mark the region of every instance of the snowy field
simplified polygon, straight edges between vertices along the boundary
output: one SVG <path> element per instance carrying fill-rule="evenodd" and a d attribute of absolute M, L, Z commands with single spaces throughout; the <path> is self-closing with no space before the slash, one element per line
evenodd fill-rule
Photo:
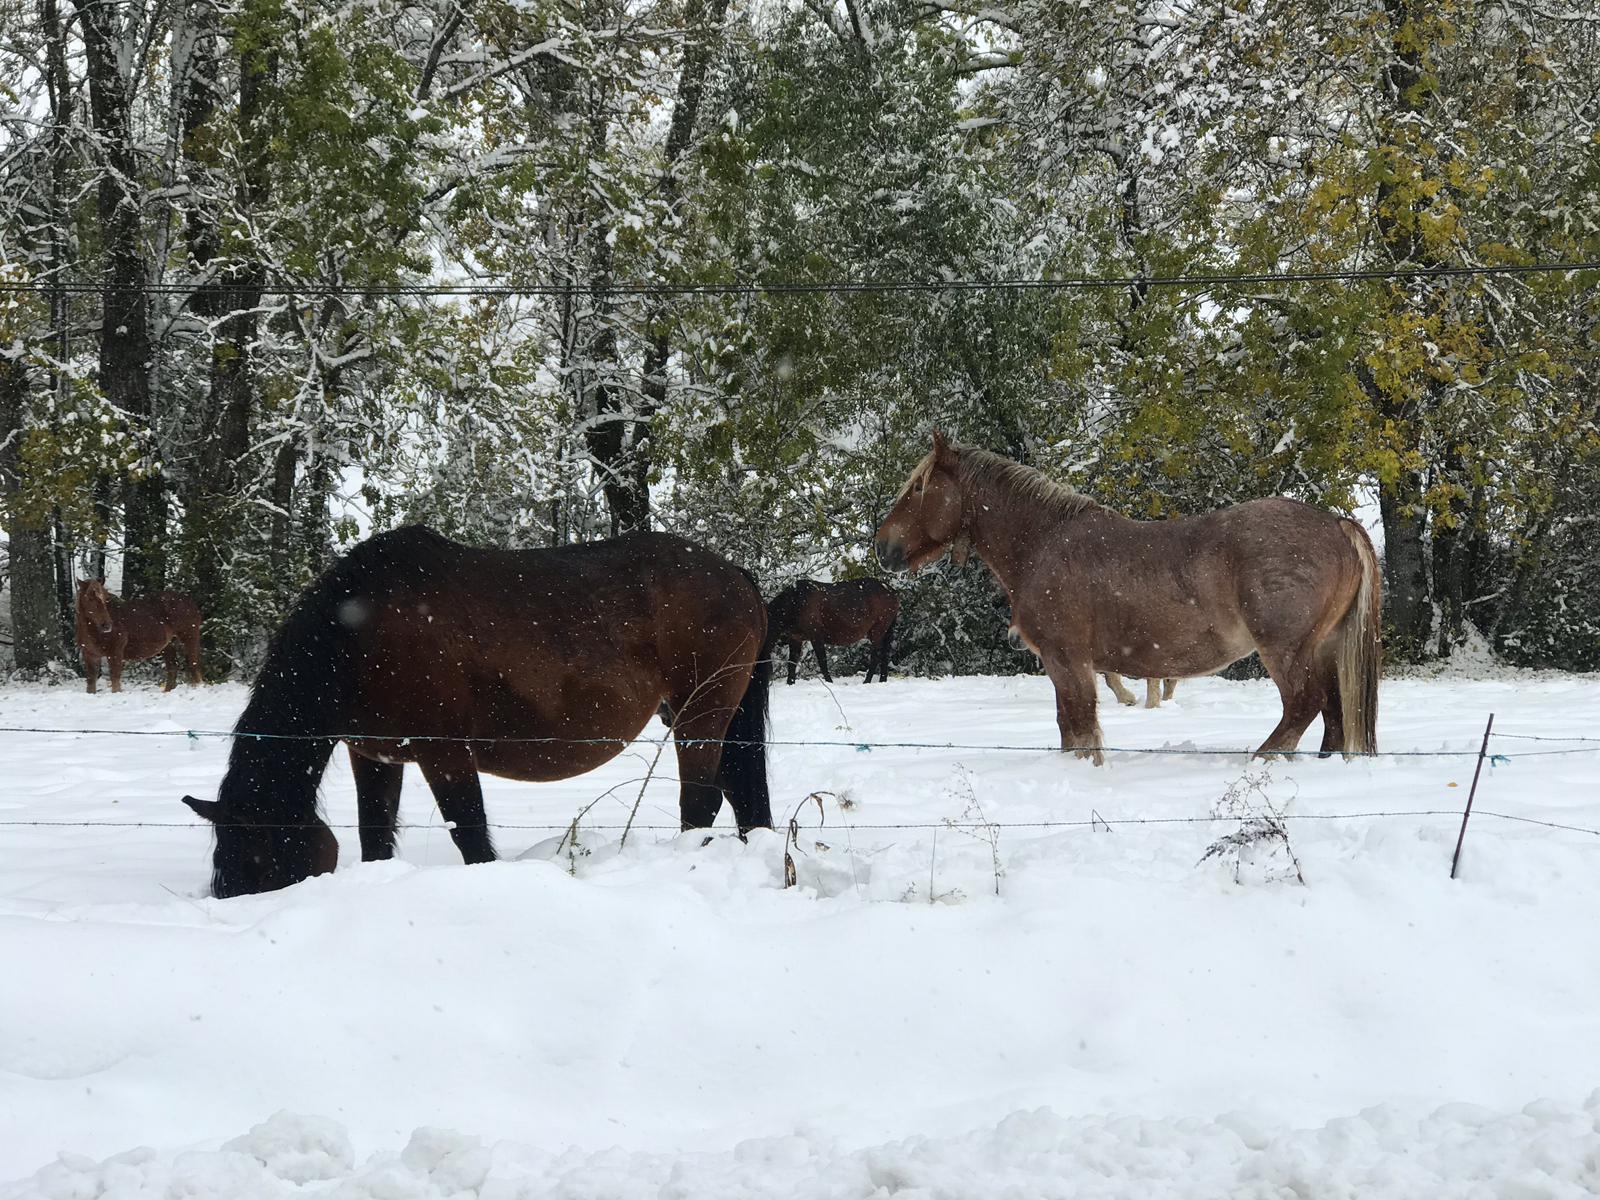
<path fill-rule="evenodd" d="M 798 887 L 784 890 L 784 837 L 678 836 L 670 752 L 643 796 L 635 833 L 617 845 L 652 747 L 579 779 L 539 787 L 485 779 L 503 863 L 462 868 L 418 774 L 408 771 L 401 862 L 361 866 L 348 828 L 341 871 L 279 893 L 220 902 L 207 898 L 210 840 L 178 798 L 214 795 L 228 746 L 219 738 L 0 733 L 0 822 L 153 822 L 104 828 L 9 824 L 0 829 L 0 1181 L 0 1196 L 119 1197 L 1253 1197 L 1588 1196 L 1600 1190 L 1600 836 L 1489 816 L 1490 812 L 1600 829 L 1600 753 L 1565 754 L 1580 743 L 1495 741 L 1508 760 L 1485 768 L 1460 880 L 1447 872 L 1485 715 L 1507 734 L 1600 738 L 1600 679 L 1386 680 L 1379 731 L 1384 750 L 1461 752 L 1348 763 L 1307 758 L 1249 768 L 1244 758 L 1111 753 L 1105 768 L 1030 750 L 859 748 L 878 740 L 1048 746 L 1055 736 L 1049 686 L 1039 678 L 774 686 L 772 737 L 840 744 L 773 747 L 770 772 L 780 820 L 799 807 Z M 0 725 L 182 731 L 226 729 L 244 702 L 243 688 L 89 696 L 67 688 L 0 689 Z M 1253 747 L 1278 716 L 1271 684 L 1191 681 L 1161 710 L 1102 708 L 1108 744 L 1136 748 Z M 1230 792 L 1243 804 L 1280 807 L 1305 883 L 1275 843 L 1200 860 L 1240 819 L 1134 824 L 1134 818 L 1208 818 Z M 324 784 L 330 821 L 354 821 L 353 789 L 342 752 Z M 593 800 L 572 853 L 560 832 Z"/>

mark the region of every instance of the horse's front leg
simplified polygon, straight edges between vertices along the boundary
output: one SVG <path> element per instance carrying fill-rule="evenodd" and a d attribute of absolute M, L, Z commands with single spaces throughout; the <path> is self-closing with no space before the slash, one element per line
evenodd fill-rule
<path fill-rule="evenodd" d="M 100 671 L 100 654 L 86 646 L 82 650 L 82 654 L 88 694 L 95 694 L 97 681 Z"/>
<path fill-rule="evenodd" d="M 1162 697 L 1162 682 L 1160 678 L 1153 677 L 1146 679 L 1146 697 L 1145 708 L 1154 709 L 1161 707 Z"/>
<path fill-rule="evenodd" d="M 112 693 L 120 693 L 126 646 L 126 637 L 118 639 L 108 650 L 107 655 Z"/>
<path fill-rule="evenodd" d="M 1091 759 L 1097 765 L 1103 765 L 1103 735 L 1097 719 L 1097 702 L 1094 671 L 1087 662 L 1073 663 L 1049 655 L 1045 661 L 1046 670 L 1056 690 L 1058 728 L 1060 733 L 1062 749 L 1074 751 L 1078 757 Z"/>

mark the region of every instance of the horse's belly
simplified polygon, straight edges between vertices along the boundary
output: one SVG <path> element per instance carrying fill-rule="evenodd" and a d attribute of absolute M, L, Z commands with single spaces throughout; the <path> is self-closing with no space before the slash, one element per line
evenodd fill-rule
<path fill-rule="evenodd" d="M 478 769 L 491 775 L 524 782 L 550 782 L 569 778 L 594 770 L 616 756 L 624 746 L 622 741 L 581 740 L 539 743 L 491 742 L 476 751 L 475 757 Z"/>
<path fill-rule="evenodd" d="M 1236 629 L 1219 630 L 1214 628 L 1169 632 L 1163 636 L 1126 638 L 1114 644 L 1103 646 L 1095 661 L 1095 669 L 1141 678 L 1183 678 L 1211 674 L 1248 655 L 1255 646 L 1242 621 Z"/>

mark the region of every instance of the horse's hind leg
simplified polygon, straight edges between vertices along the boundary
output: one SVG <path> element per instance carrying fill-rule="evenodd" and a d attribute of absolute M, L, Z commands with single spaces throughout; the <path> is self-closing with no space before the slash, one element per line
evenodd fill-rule
<path fill-rule="evenodd" d="M 833 682 L 829 669 L 824 643 L 819 638 L 811 643 L 825 681 L 829 683 Z"/>
<path fill-rule="evenodd" d="M 184 639 L 185 654 L 187 658 L 189 683 L 194 687 L 203 684 L 200 629 L 197 624 L 193 629 L 187 632 Z"/>
<path fill-rule="evenodd" d="M 163 691 L 170 692 L 175 689 L 177 677 L 177 648 L 175 642 L 169 641 L 163 650 L 163 655 L 165 670 L 165 681 Z"/>
<path fill-rule="evenodd" d="M 1279 689 L 1283 710 L 1281 720 L 1256 752 L 1256 756 L 1266 757 L 1276 752 L 1293 751 L 1313 719 L 1324 710 L 1327 695 L 1326 678 L 1313 653 L 1283 653 L 1262 650 L 1262 662 Z"/>
<path fill-rule="evenodd" d="M 722 755 L 722 746 L 715 741 L 708 745 L 689 746 L 680 742 L 677 750 L 680 780 L 680 817 L 682 830 L 712 827 L 725 796 L 715 780 Z"/>
<path fill-rule="evenodd" d="M 1162 698 L 1165 700 L 1170 700 L 1174 697 L 1177 678 L 1168 678 L 1162 681 Z"/>
<path fill-rule="evenodd" d="M 787 684 L 791 685 L 795 683 L 800 656 L 803 651 L 803 642 L 791 639 L 788 644 Z"/>
<path fill-rule="evenodd" d="M 476 765 L 468 751 L 451 749 L 419 760 L 419 765 L 446 822 L 451 825 L 450 833 L 465 863 L 472 864 L 494 861 L 496 856 L 487 826 L 480 781 Z"/>
<path fill-rule="evenodd" d="M 879 658 L 880 668 L 879 681 L 882 683 L 887 681 L 887 673 L 895 629 L 895 625 L 892 621 L 884 633 L 879 646 Z"/>
<path fill-rule="evenodd" d="M 357 794 L 359 837 L 363 862 L 392 859 L 395 853 L 397 816 L 403 781 L 403 765 L 370 759 L 351 751 L 349 756 Z"/>
<path fill-rule="evenodd" d="M 1325 683 L 1324 698 L 1321 711 L 1324 727 L 1319 756 L 1325 758 L 1335 752 L 1343 751 L 1345 747 L 1345 735 L 1341 691 L 1339 685 L 1336 661 L 1330 653 L 1322 665 Z"/>
<path fill-rule="evenodd" d="M 770 812 L 739 811 L 739 793 L 723 787 L 724 756 L 731 748 L 724 744 L 751 680 L 748 673 L 730 668 L 700 681 L 694 691 L 679 704 L 674 736 L 680 785 L 680 816 L 682 830 L 712 827 L 726 797 L 741 832 L 758 825 L 771 825 Z"/>

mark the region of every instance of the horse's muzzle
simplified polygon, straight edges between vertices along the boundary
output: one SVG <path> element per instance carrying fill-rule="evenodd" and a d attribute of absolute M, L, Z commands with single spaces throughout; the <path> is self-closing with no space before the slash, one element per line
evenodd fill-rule
<path fill-rule="evenodd" d="M 905 549 L 902 543 L 885 539 L 879 539 L 875 546 L 877 556 L 881 564 L 887 569 L 893 571 L 901 571 L 905 569 L 907 561 Z"/>
<path fill-rule="evenodd" d="M 1013 624 L 1008 630 L 1006 639 L 1010 647 L 1015 650 L 1021 650 L 1024 644 L 1019 630 Z"/>

